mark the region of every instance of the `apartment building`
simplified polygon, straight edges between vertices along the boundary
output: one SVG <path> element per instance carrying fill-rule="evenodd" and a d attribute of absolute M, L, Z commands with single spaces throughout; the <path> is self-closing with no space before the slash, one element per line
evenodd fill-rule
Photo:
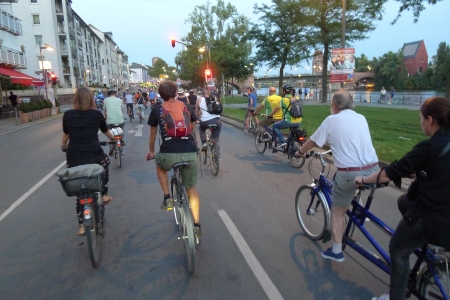
<path fill-rule="evenodd" d="M 108 86 L 117 85 L 119 81 L 118 58 L 116 44 L 113 40 L 111 32 L 103 33 L 92 25 L 86 23 L 71 7 L 72 0 L 16 0 L 16 3 L 11 4 L 12 9 L 17 12 L 17 18 L 22 20 L 23 35 L 19 37 L 19 42 L 26 50 L 25 55 L 28 66 L 24 73 L 32 75 L 39 71 L 39 61 L 50 61 L 51 69 L 59 78 L 60 87 L 75 88 L 81 86 Z M 45 44 L 51 47 L 42 49 Z"/>
<path fill-rule="evenodd" d="M 27 67 L 26 61 L 24 53 L 25 47 L 20 45 L 19 38 L 22 34 L 22 21 L 13 13 L 12 4 L 19 0 L 9 0 L 11 1 L 0 0 L 0 61 L 0 65 L 18 69 L 23 69 Z"/>
<path fill-rule="evenodd" d="M 150 78 L 148 74 L 148 69 L 145 65 L 133 62 L 129 67 L 130 70 L 132 75 L 131 80 L 132 83 L 138 83 L 149 82 Z"/>

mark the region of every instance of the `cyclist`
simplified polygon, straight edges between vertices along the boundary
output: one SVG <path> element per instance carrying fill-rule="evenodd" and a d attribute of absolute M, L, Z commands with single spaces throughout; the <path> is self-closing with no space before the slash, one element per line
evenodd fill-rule
<path fill-rule="evenodd" d="M 99 130 L 109 138 L 114 140 L 114 136 L 108 128 L 105 119 L 100 111 L 96 110 L 93 93 L 87 87 L 79 87 L 74 96 L 73 109 L 66 111 L 63 117 L 63 133 L 61 141 L 61 149 L 66 151 L 66 155 L 67 167 L 73 167 L 81 165 L 94 163 L 102 165 L 105 170 L 105 185 L 102 194 L 102 200 L 105 204 L 110 202 L 114 199 L 108 193 L 109 170 L 108 172 L 109 159 L 102 149 L 99 142 L 98 135 Z M 85 231 L 83 225 L 83 206 L 77 201 L 76 209 L 79 227 L 78 228 L 78 235 L 84 235 Z"/>
<path fill-rule="evenodd" d="M 356 185 L 375 183 L 379 175 L 379 182 L 388 182 L 392 180 L 399 186 L 402 177 L 410 177 L 412 173 L 417 177 L 410 187 L 407 194 L 401 195 L 398 200 L 398 207 L 403 216 L 398 225 L 390 241 L 389 250 L 391 261 L 390 286 L 389 293 L 373 299 L 390 300 L 405 299 L 405 294 L 408 282 L 409 266 L 409 257 L 416 248 L 428 243 L 450 249 L 450 243 L 450 192 L 450 186 L 448 182 L 448 170 L 450 166 L 450 150 L 441 157 L 440 153 L 450 142 L 450 100 L 440 97 L 433 97 L 426 100 L 420 108 L 420 124 L 423 131 L 430 139 L 420 142 L 407 154 L 403 158 L 378 172 L 366 177 L 359 176 L 354 179 Z"/>
<path fill-rule="evenodd" d="M 372 142 L 368 124 L 364 116 L 353 111 L 353 100 L 349 92 L 344 89 L 340 89 L 334 95 L 331 102 L 331 115 L 326 118 L 315 132 L 300 149 L 296 154 L 305 158 L 306 153 L 314 147 L 321 147 L 326 143 L 330 145 L 334 158 L 334 165 L 338 168 L 333 178 L 332 196 L 331 221 L 331 230 L 333 241 L 333 246 L 322 252 L 321 256 L 326 259 L 330 259 L 340 262 L 344 261 L 344 256 L 342 252 L 342 241 L 344 230 L 344 219 L 347 208 L 350 204 L 356 190 L 353 180 L 356 176 L 371 174 L 379 170 L 378 159 L 374 148 Z"/>
<path fill-rule="evenodd" d="M 196 106 L 197 100 L 197 96 L 195 94 L 195 89 L 191 89 L 189 92 L 188 100 L 189 104 L 191 104 L 193 107 Z"/>
<path fill-rule="evenodd" d="M 155 103 L 156 99 L 156 95 L 152 88 L 151 88 L 149 93 L 149 97 L 151 106 L 153 106 Z"/>
<path fill-rule="evenodd" d="M 215 141 L 215 145 L 216 151 L 218 158 L 220 158 L 220 151 L 219 138 L 221 130 L 222 124 L 220 119 L 220 115 L 209 113 L 207 110 L 207 106 L 206 102 L 209 97 L 209 90 L 205 89 L 203 93 L 203 97 L 198 97 L 196 104 L 196 114 L 200 122 L 199 131 L 200 137 L 202 144 L 202 151 L 206 151 L 207 147 L 206 140 L 206 132 L 208 125 L 215 124 L 218 126 L 213 130 L 211 135 L 211 139 Z"/>
<path fill-rule="evenodd" d="M 266 131 L 265 126 L 269 126 L 282 119 L 282 111 L 280 110 L 274 112 L 275 107 L 279 104 L 282 98 L 276 94 L 276 87 L 269 87 L 269 96 L 264 99 L 261 103 L 259 107 L 255 110 L 254 115 L 255 115 L 260 111 L 265 108 L 266 117 L 260 120 L 257 124 L 258 130 L 264 133 L 262 142 L 270 141 L 270 138 Z"/>
<path fill-rule="evenodd" d="M 246 133 L 248 133 L 249 124 L 250 122 L 250 118 L 253 117 L 253 114 L 256 108 L 257 98 L 257 96 L 252 87 L 248 87 L 247 90 L 248 98 L 248 102 L 246 116 L 246 121 L 244 131 Z"/>
<path fill-rule="evenodd" d="M 162 210 L 172 210 L 174 204 L 169 193 L 169 185 L 167 173 L 173 166 L 177 162 L 184 161 L 189 162 L 188 168 L 182 168 L 181 173 L 182 179 L 188 195 L 194 222 L 194 234 L 200 237 L 202 233 L 200 223 L 200 200 L 195 185 L 197 181 L 197 146 L 192 134 L 186 137 L 180 138 L 175 138 L 168 136 L 164 124 L 163 107 L 168 101 L 182 103 L 176 99 L 177 95 L 177 84 L 171 81 L 164 81 L 159 86 L 158 91 L 164 101 L 162 104 L 158 103 L 154 106 L 149 116 L 148 123 L 151 127 L 150 133 L 149 150 L 147 156 L 147 160 L 155 158 L 157 176 L 164 194 L 164 198 L 161 207 Z M 182 106 L 176 103 L 170 103 L 172 107 L 176 106 L 181 107 L 187 107 L 190 115 L 190 125 L 192 129 L 197 119 L 191 105 L 185 104 Z M 163 142 L 160 146 L 160 151 L 155 157 L 155 142 L 159 124 L 160 134 L 163 138 Z"/>
<path fill-rule="evenodd" d="M 108 96 L 104 102 L 104 113 L 109 130 L 117 125 L 123 129 L 122 140 L 125 134 L 124 127 L 123 109 L 122 104 L 123 104 L 122 100 L 116 97 L 116 91 L 113 89 L 108 89 Z M 114 145 L 110 144 L 109 156 L 114 156 L 113 151 Z M 121 142 L 122 146 L 126 146 L 123 140 Z"/>
<path fill-rule="evenodd" d="M 276 105 L 269 117 L 275 115 L 280 109 L 282 113 L 282 117 L 281 121 L 279 121 L 273 124 L 273 129 L 274 133 L 277 137 L 279 142 L 279 147 L 285 147 L 286 143 L 280 129 L 288 128 L 293 127 L 300 127 L 302 121 L 302 117 L 296 118 L 292 117 L 289 111 L 290 104 L 291 104 L 290 100 L 293 96 L 292 97 L 292 92 L 293 88 L 290 85 L 286 84 L 283 87 L 283 97 L 281 101 Z"/>
<path fill-rule="evenodd" d="M 178 95 L 177 100 L 181 101 L 185 103 L 189 103 L 188 102 L 186 95 L 184 94 L 184 90 L 180 88 L 178 91 Z"/>
<path fill-rule="evenodd" d="M 144 115 L 144 110 L 145 104 L 144 106 L 145 101 L 144 94 L 147 95 L 145 92 L 143 94 L 139 94 L 139 97 L 135 100 L 135 104 L 137 104 L 137 107 L 140 108 L 140 113 L 143 119 Z"/>
<path fill-rule="evenodd" d="M 133 109 L 134 101 L 133 97 L 130 92 L 131 91 L 127 91 L 127 94 L 125 96 L 125 100 L 127 108 L 127 114 L 129 110 L 130 112 L 131 110 L 131 114 L 134 115 Z"/>
<path fill-rule="evenodd" d="M 145 109 L 148 109 L 148 105 L 149 101 L 150 100 L 147 92 L 143 92 L 142 95 L 144 99 L 143 104 L 145 107 Z"/>

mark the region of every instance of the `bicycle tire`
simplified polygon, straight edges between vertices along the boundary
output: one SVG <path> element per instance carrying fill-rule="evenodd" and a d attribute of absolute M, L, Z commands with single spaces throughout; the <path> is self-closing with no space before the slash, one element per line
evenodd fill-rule
<path fill-rule="evenodd" d="M 216 177 L 219 171 L 219 167 L 220 161 L 219 163 L 219 158 L 217 155 L 215 146 L 213 145 L 211 148 L 211 153 L 210 151 L 211 159 L 211 166 L 212 174 Z"/>
<path fill-rule="evenodd" d="M 120 169 L 122 165 L 122 147 L 120 146 L 121 147 L 117 147 L 117 152 L 116 150 L 117 157 L 116 155 L 117 159 L 117 164 Z"/>
<path fill-rule="evenodd" d="M 326 213 L 325 208 L 324 200 L 316 193 L 312 195 L 313 187 L 305 185 L 299 188 L 296 194 L 295 205 L 295 209 L 298 221 L 302 229 L 306 236 L 312 240 L 318 240 L 322 239 L 324 235 L 327 222 L 330 216 Z M 314 205 L 314 208 L 310 207 Z"/>
<path fill-rule="evenodd" d="M 422 268 L 419 274 L 417 287 L 420 294 L 427 299 L 444 299 L 440 291 L 438 286 L 433 277 L 427 265 L 422 267 Z M 444 261 L 441 261 L 433 263 L 433 267 L 445 291 L 448 291 L 450 287 L 450 276 L 447 275 L 447 270 L 450 270 L 450 265 Z M 446 296 L 449 297 L 449 295 Z"/>
<path fill-rule="evenodd" d="M 207 165 L 206 164 L 207 162 L 208 150 L 208 146 L 207 149 L 205 151 L 201 151 L 203 154 L 203 164 Z"/>
<path fill-rule="evenodd" d="M 86 237 L 89 254 L 92 266 L 95 268 L 98 268 L 100 263 L 100 241 L 99 228 L 99 224 L 97 220 L 95 204 L 90 205 L 91 209 L 91 219 L 83 221 Z"/>
<path fill-rule="evenodd" d="M 302 145 L 301 143 L 297 141 L 293 141 L 293 145 L 289 147 L 289 148 L 291 152 L 289 155 L 290 155 L 290 161 L 292 165 L 296 168 L 301 168 L 304 164 L 306 159 L 303 157 L 295 157 L 295 152 L 299 150 L 301 150 L 300 149 Z"/>
<path fill-rule="evenodd" d="M 187 256 L 187 266 L 189 273 L 193 274 L 195 271 L 195 257 L 196 253 L 195 244 L 194 227 L 194 223 L 191 211 L 189 206 L 188 197 L 186 191 L 184 187 L 182 187 L 181 196 L 182 194 L 182 203 L 180 209 L 180 219 L 181 231 L 180 231 L 184 246 Z"/>
<path fill-rule="evenodd" d="M 257 132 L 254 139 L 255 147 L 258 153 L 263 154 L 265 151 L 267 147 L 267 142 L 263 142 L 261 141 L 263 138 L 263 134 L 260 130 L 259 132 Z"/>
<path fill-rule="evenodd" d="M 181 233 L 180 219 L 179 204 L 180 202 L 178 190 L 178 183 L 177 179 L 173 177 L 171 181 L 171 192 L 172 198 L 174 202 L 174 208 L 173 208 L 175 220 L 176 225 L 179 226 L 179 229 Z"/>
<path fill-rule="evenodd" d="M 250 120 L 250 130 L 253 136 L 255 136 L 257 133 L 257 129 L 255 128 L 257 128 L 254 120 L 253 119 L 252 117 Z"/>

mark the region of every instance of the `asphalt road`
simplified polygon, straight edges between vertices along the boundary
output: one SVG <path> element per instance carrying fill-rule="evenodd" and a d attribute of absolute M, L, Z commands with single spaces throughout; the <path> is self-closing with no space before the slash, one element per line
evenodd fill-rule
<path fill-rule="evenodd" d="M 106 207 L 106 235 L 103 241 L 101 266 L 94 270 L 90 263 L 86 244 L 78 245 L 85 240 L 76 236 L 75 200 L 66 196 L 53 173 L 62 165 L 65 157 L 59 148 L 61 135 L 61 118 L 0 136 L 0 151 L 3 155 L 0 164 L 1 195 L 0 200 L 0 294 L 2 299 L 366 299 L 387 292 L 388 276 L 348 247 L 345 252 L 346 260 L 342 263 L 324 261 L 318 252 L 330 245 L 311 241 L 304 236 L 297 221 L 294 210 L 295 193 L 300 186 L 311 182 L 306 165 L 301 170 L 293 169 L 284 155 L 271 153 L 259 154 L 255 150 L 252 137 L 229 125 L 224 125 L 221 136 L 221 166 L 217 178 L 205 167 L 197 185 L 201 199 L 201 222 L 204 234 L 202 243 L 197 249 L 197 271 L 192 277 L 186 270 L 183 246 L 177 239 L 177 232 L 172 213 L 159 210 L 162 194 L 155 172 L 154 161 L 147 162 L 145 158 L 148 148 L 149 127 L 145 124 L 140 137 L 137 120 L 126 124 L 126 143 L 122 169 L 112 159 L 110 169 L 110 192 L 116 199 Z M 395 201 L 401 192 L 389 186 L 376 192 L 372 211 L 391 226 L 395 226 L 400 217 Z M 388 237 L 375 233 L 384 246 L 388 244 Z M 335 170 L 332 165 L 329 178 Z"/>

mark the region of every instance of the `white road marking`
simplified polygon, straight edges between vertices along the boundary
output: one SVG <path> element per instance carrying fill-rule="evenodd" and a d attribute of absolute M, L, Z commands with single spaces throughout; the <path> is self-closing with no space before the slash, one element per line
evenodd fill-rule
<path fill-rule="evenodd" d="M 140 124 L 135 127 L 136 128 L 137 128 L 136 132 L 135 130 L 129 130 L 128 132 L 132 134 L 135 133 L 134 137 L 135 136 L 142 136 L 142 132 L 144 125 L 142 124 Z"/>
<path fill-rule="evenodd" d="M 281 300 L 284 299 L 265 271 L 253 253 L 233 222 L 228 215 L 225 210 L 218 210 L 218 213 L 234 240 L 244 257 L 253 272 L 266 294 L 270 300 Z"/>
<path fill-rule="evenodd" d="M 48 174 L 34 186 L 17 200 L 5 211 L 0 215 L 0 221 L 1 221 L 25 200 L 35 191 L 41 186 L 63 166 L 66 165 L 66 161 L 63 161 L 62 163 Z"/>

